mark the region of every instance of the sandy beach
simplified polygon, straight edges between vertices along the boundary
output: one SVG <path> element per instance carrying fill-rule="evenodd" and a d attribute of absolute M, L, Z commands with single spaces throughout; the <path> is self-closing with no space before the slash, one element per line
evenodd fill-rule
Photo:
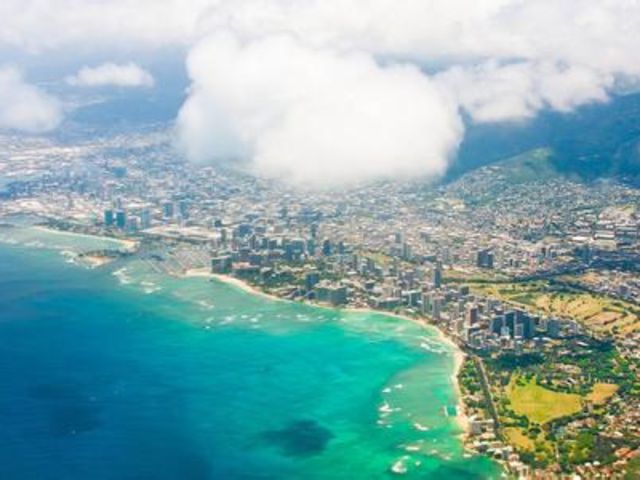
<path fill-rule="evenodd" d="M 274 301 L 286 301 L 288 300 L 267 293 L 255 287 L 244 281 L 228 275 L 212 273 L 206 266 L 205 268 L 191 269 L 184 272 L 183 277 L 188 278 L 198 277 L 203 278 L 212 278 L 240 289 L 248 293 L 259 296 Z"/>
<path fill-rule="evenodd" d="M 39 225 L 31 227 L 34 229 L 53 234 L 75 236 L 103 241 L 108 240 L 116 242 L 127 251 L 135 251 L 138 245 L 138 241 L 130 239 L 117 238 L 105 236 L 87 234 L 70 231 L 65 231 Z"/>
<path fill-rule="evenodd" d="M 458 379 L 458 375 L 466 358 L 466 354 L 441 330 L 437 329 L 441 339 L 444 343 L 448 343 L 452 348 L 454 363 L 454 370 L 451 379 L 458 397 L 457 413 L 456 417 L 457 421 L 465 436 L 469 434 L 470 430 L 469 418 L 466 414 L 465 403 L 464 405 L 463 396 Z"/>

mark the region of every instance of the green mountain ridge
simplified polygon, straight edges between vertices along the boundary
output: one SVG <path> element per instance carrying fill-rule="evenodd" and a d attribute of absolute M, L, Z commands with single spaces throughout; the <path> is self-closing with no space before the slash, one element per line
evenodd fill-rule
<path fill-rule="evenodd" d="M 507 168 L 504 174 L 513 175 L 514 181 L 561 175 L 588 182 L 604 178 L 620 178 L 628 182 L 640 185 L 640 94 L 615 97 L 608 103 L 585 106 L 570 114 L 547 112 L 525 124 L 470 125 L 467 135 L 461 146 L 458 156 L 445 180 L 449 181 L 483 166 L 495 164 Z"/>

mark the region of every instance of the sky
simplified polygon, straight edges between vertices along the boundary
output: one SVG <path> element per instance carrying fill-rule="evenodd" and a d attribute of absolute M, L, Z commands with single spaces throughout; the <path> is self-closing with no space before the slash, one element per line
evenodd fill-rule
<path fill-rule="evenodd" d="M 0 129 L 39 134 L 56 131 L 78 106 L 68 99 L 125 90 L 141 97 L 151 96 L 166 84 L 167 75 L 157 66 L 170 56 L 186 74 L 186 85 L 178 85 L 180 100 L 173 113 L 177 148 L 194 163 L 232 162 L 256 174 L 311 188 L 345 186 L 384 179 L 437 178 L 446 172 L 470 124 L 525 122 L 545 110 L 568 112 L 587 104 L 606 102 L 621 89 L 634 90 L 640 83 L 640 0 L 120 0 L 3 0 L 0 4 Z"/>

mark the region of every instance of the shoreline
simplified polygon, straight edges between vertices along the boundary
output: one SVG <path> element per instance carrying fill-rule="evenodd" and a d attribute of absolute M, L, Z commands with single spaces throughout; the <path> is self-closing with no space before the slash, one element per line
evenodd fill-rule
<path fill-rule="evenodd" d="M 466 414 L 461 390 L 457 377 L 464 361 L 466 355 L 454 341 L 438 326 L 430 323 L 423 317 L 412 317 L 408 315 L 380 310 L 369 307 L 351 307 L 339 308 L 310 301 L 301 302 L 280 297 L 274 294 L 268 293 L 250 284 L 244 280 L 225 274 L 212 273 L 207 267 L 189 269 L 174 275 L 179 278 L 198 278 L 213 279 L 239 289 L 246 293 L 272 301 L 282 302 L 303 303 L 312 307 L 327 308 L 344 312 L 383 315 L 405 321 L 409 321 L 424 329 L 433 330 L 438 340 L 449 346 L 453 359 L 453 371 L 450 378 L 454 391 L 457 397 L 456 414 L 454 421 L 461 430 L 459 435 L 464 448 L 469 432 L 469 420 Z M 35 224 L 32 228 L 48 233 L 82 237 L 102 241 L 107 240 L 112 241 L 128 251 L 133 253 L 139 244 L 137 240 L 115 238 L 106 236 L 80 233 L 71 231 L 59 230 L 49 227 Z M 92 269 L 110 262 L 101 262 L 96 257 L 95 262 L 87 262 Z"/>
<path fill-rule="evenodd" d="M 130 239 L 118 238 L 101 235 L 88 234 L 71 231 L 61 230 L 41 225 L 34 225 L 29 227 L 47 233 L 66 235 L 79 237 L 103 241 L 112 241 L 120 246 L 129 252 L 134 252 L 140 242 Z"/>
<path fill-rule="evenodd" d="M 436 332 L 438 339 L 443 343 L 449 346 L 451 351 L 454 365 L 450 379 L 455 391 L 458 400 L 456 407 L 456 422 L 462 431 L 461 436 L 464 444 L 470 432 L 470 425 L 468 416 L 467 416 L 461 388 L 458 380 L 458 376 L 467 355 L 441 328 L 436 325 L 427 322 L 425 318 L 417 318 L 395 313 L 371 308 L 357 307 L 341 309 L 345 311 L 364 313 L 374 313 L 396 318 L 402 320 L 413 322 L 421 327 L 431 329 Z"/>
<path fill-rule="evenodd" d="M 287 301 L 287 300 L 265 292 L 251 285 L 247 282 L 230 275 L 211 273 L 208 268 L 202 269 L 191 269 L 187 270 L 178 277 L 185 278 L 200 278 L 215 279 L 221 282 L 238 288 L 247 293 L 274 301 Z"/>
<path fill-rule="evenodd" d="M 408 321 L 418 325 L 422 328 L 433 330 L 440 341 L 449 346 L 453 360 L 453 371 L 450 377 L 457 399 L 455 420 L 461 431 L 461 438 L 463 445 L 470 432 L 469 417 L 467 417 L 461 389 L 458 380 L 458 375 L 467 356 L 454 341 L 439 327 L 429 323 L 423 318 L 416 318 L 406 315 L 378 310 L 368 307 L 348 307 L 336 309 L 345 312 L 383 315 L 401 320 Z M 229 275 L 211 273 L 208 268 L 186 270 L 181 276 L 185 278 L 212 278 L 224 283 L 238 288 L 247 293 L 259 296 L 270 300 L 284 302 L 294 302 L 294 300 L 284 299 L 272 294 L 267 293 L 245 281 Z M 306 301 L 302 303 L 315 307 L 335 308 L 312 302 Z"/>
<path fill-rule="evenodd" d="M 458 424 L 462 431 L 462 437 L 463 443 L 466 441 L 470 433 L 470 421 L 466 412 L 466 408 L 463 397 L 463 393 L 459 383 L 458 376 L 467 357 L 467 354 L 449 337 L 440 328 L 436 328 L 440 335 L 441 341 L 448 344 L 452 347 L 454 366 L 453 372 L 451 376 L 451 380 L 457 395 L 458 400 L 456 409 L 457 413 L 456 417 Z"/>

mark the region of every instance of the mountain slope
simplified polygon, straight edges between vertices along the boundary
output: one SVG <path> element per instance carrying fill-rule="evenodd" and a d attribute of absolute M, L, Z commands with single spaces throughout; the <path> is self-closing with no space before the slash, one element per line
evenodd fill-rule
<path fill-rule="evenodd" d="M 561 174 L 576 176 L 587 181 L 605 177 L 623 177 L 635 183 L 640 183 L 640 93 L 613 98 L 609 103 L 589 105 L 569 114 L 548 112 L 529 122 L 518 124 L 470 125 L 458 156 L 450 170 L 447 180 L 451 180 L 473 169 L 522 154 L 531 150 L 544 149 L 550 152 L 549 159 L 554 170 Z"/>

